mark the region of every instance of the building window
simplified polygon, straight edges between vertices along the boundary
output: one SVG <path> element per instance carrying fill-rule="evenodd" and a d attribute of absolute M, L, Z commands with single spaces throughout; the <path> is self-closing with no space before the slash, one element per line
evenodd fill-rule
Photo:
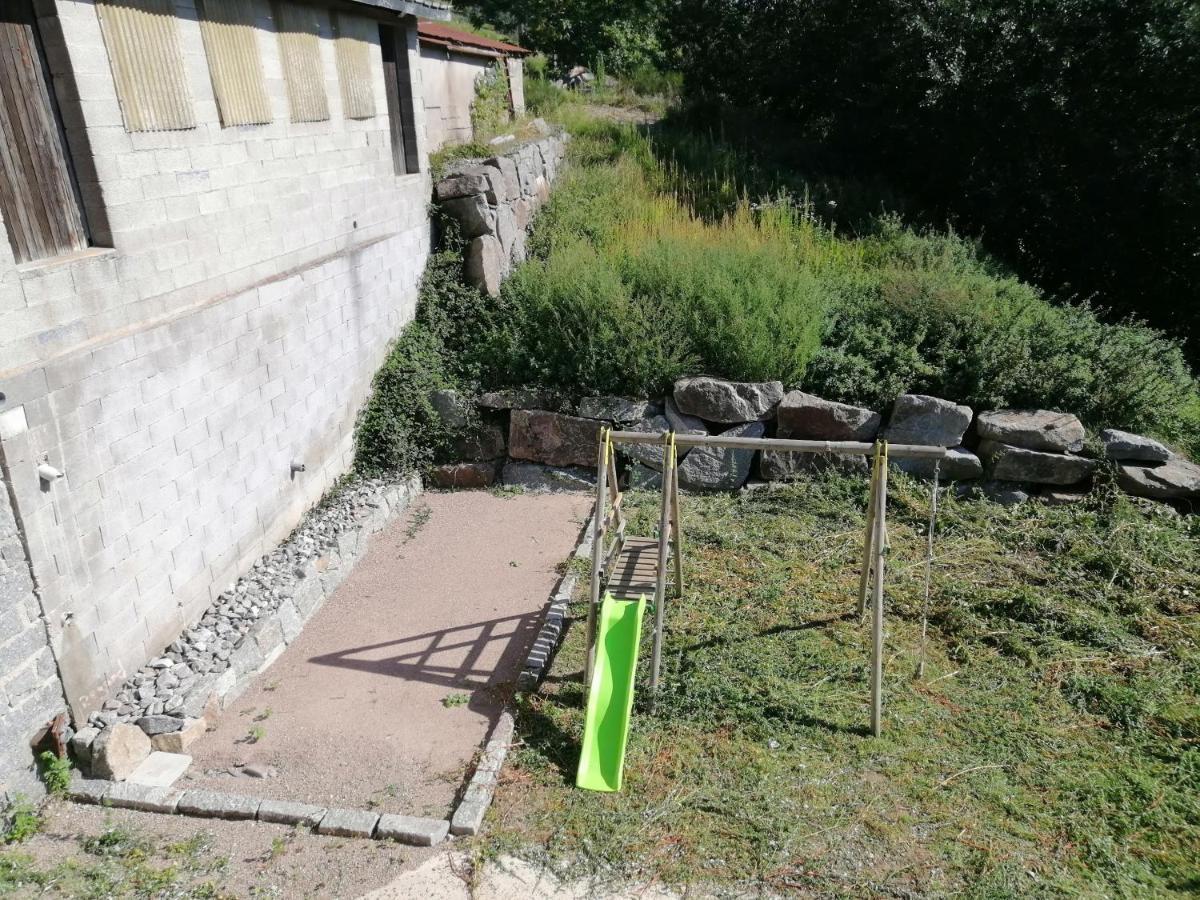
<path fill-rule="evenodd" d="M 127 132 L 189 129 L 196 126 L 181 54 L 173 0 L 97 0 L 96 6 Z"/>
<path fill-rule="evenodd" d="M 311 122 L 329 120 L 324 73 L 320 55 L 319 37 L 321 33 L 320 14 L 316 9 L 290 2 L 278 2 L 274 7 L 284 74 L 289 101 L 291 122 Z"/>
<path fill-rule="evenodd" d="M 251 0 L 204 0 L 199 7 L 200 25 L 211 81 L 223 126 L 265 124 L 271 121 L 271 112 L 254 25 L 254 12 Z"/>
<path fill-rule="evenodd" d="M 408 52 L 409 42 L 409 29 L 380 24 L 379 32 L 394 165 L 396 174 L 407 174 L 419 172 L 419 157 L 416 136 L 412 83 Z"/>
<path fill-rule="evenodd" d="M 341 14 L 334 17 L 335 51 L 344 117 L 351 119 L 367 119 L 375 116 L 375 103 L 372 88 L 370 42 L 364 32 L 372 23 L 368 20 L 351 17 Z"/>
<path fill-rule="evenodd" d="M 0 210 L 17 263 L 53 257 L 87 248 L 88 237 L 68 156 L 37 29 L 32 0 L 5 0 L 0 6 Z"/>

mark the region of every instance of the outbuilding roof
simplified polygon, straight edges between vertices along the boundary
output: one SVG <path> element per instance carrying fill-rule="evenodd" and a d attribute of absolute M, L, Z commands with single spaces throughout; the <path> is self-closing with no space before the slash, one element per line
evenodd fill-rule
<path fill-rule="evenodd" d="M 390 11 L 399 14 L 441 20 L 448 20 L 452 13 L 452 6 L 449 0 L 396 0 L 348 0 L 350 2 Z"/>
<path fill-rule="evenodd" d="M 418 33 L 420 41 L 424 45 L 445 47 L 456 52 L 493 57 L 524 56 L 533 52 L 517 45 L 480 36 L 476 34 L 451 27 L 440 22 L 421 20 L 418 24 Z"/>

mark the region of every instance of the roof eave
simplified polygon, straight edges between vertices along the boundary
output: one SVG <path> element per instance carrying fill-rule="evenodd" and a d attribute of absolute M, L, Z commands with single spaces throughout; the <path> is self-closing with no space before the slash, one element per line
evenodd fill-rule
<path fill-rule="evenodd" d="M 450 3 L 444 3 L 439 0 L 425 0 L 425 2 L 411 2 L 411 0 L 348 0 L 350 2 L 392 12 L 399 15 L 443 21 L 449 21 L 452 14 L 452 8 Z"/>

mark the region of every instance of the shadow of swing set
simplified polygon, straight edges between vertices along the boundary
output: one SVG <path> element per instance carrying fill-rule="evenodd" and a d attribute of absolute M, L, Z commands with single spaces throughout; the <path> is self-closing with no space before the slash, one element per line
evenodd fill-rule
<path fill-rule="evenodd" d="M 587 618 L 586 719 L 576 783 L 579 788 L 604 792 L 620 791 L 634 696 L 634 683 L 642 623 L 649 597 L 653 616 L 653 639 L 649 690 L 652 710 L 660 678 L 662 636 L 668 595 L 679 599 L 683 588 L 683 559 L 680 523 L 677 450 L 702 447 L 753 451 L 764 450 L 873 458 L 859 589 L 859 617 L 871 613 L 872 646 L 870 671 L 872 735 L 879 736 L 882 729 L 883 631 L 888 459 L 921 459 L 934 461 L 927 548 L 919 675 L 923 675 L 939 473 L 946 451 L 942 447 L 864 442 L 841 442 L 603 430 L 599 434 L 590 593 Z M 663 446 L 662 483 L 658 538 L 627 536 L 622 493 L 618 490 L 614 446 L 619 444 Z M 669 567 L 675 575 L 668 585 Z"/>

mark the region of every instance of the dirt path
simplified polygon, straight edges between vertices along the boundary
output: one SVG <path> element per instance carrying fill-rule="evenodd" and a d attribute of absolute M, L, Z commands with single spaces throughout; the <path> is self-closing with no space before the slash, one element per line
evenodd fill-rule
<path fill-rule="evenodd" d="M 191 748 L 195 761 L 180 787 L 203 787 L 276 798 L 434 817 L 446 817 L 472 758 L 499 713 L 530 644 L 560 565 L 574 545 L 588 501 L 580 495 L 495 495 L 484 491 L 426 494 L 405 517 L 375 538 L 367 554 L 284 654 L 222 715 L 219 725 Z M 247 766 L 270 773 L 267 778 L 246 777 Z"/>

